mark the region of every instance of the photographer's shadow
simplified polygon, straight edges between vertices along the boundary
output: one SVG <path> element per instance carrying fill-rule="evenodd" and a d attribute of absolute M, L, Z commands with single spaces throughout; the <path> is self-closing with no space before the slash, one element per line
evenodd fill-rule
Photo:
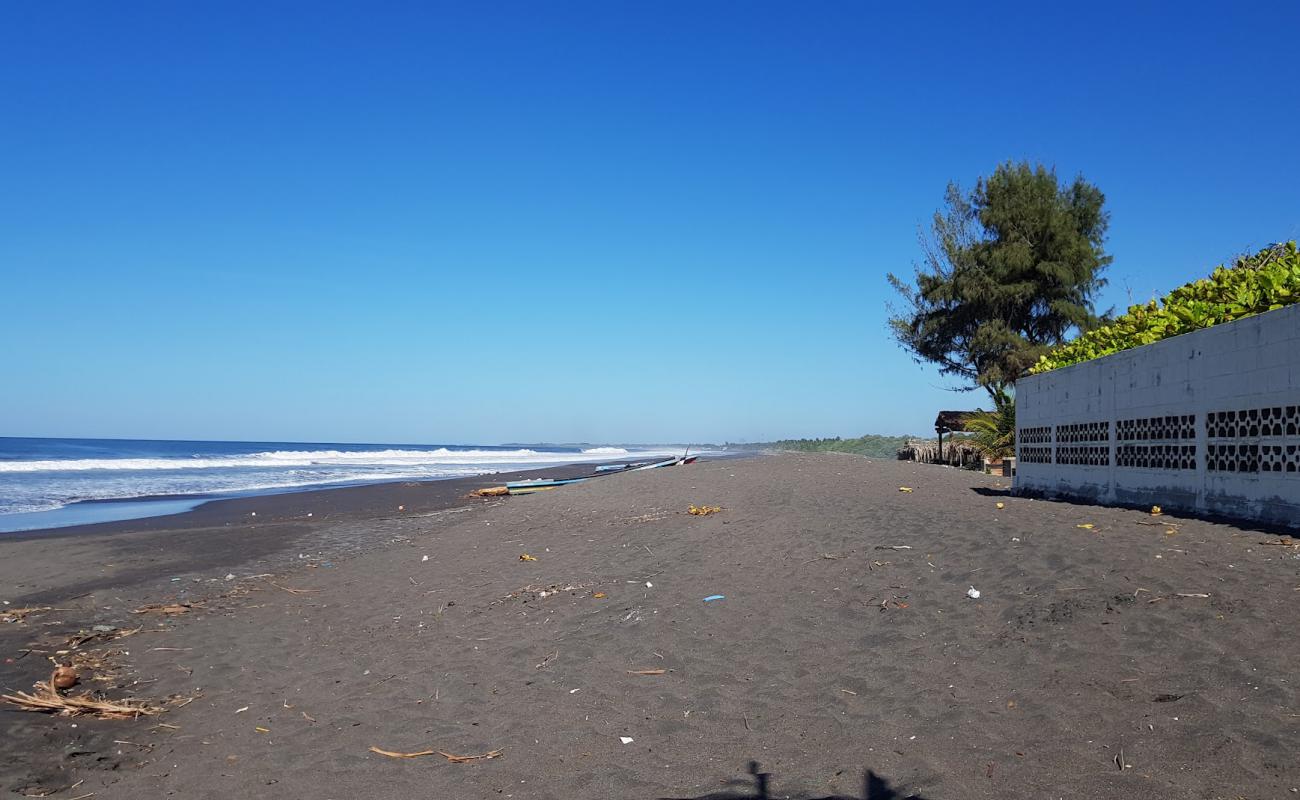
<path fill-rule="evenodd" d="M 690 798 L 659 798 L 659 800 L 772 800 L 770 792 L 771 773 L 760 772 L 758 762 L 752 761 L 748 764 L 749 779 L 733 779 L 727 783 L 740 785 L 744 788 L 713 793 Z M 903 794 L 890 786 L 888 781 L 868 769 L 864 772 L 862 794 L 853 796 L 839 795 L 782 795 L 793 800 L 857 800 L 927 800 L 919 794 Z"/>

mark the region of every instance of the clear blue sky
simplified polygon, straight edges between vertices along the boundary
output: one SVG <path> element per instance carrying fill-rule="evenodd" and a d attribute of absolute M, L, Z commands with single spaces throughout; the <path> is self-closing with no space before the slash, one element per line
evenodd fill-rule
<path fill-rule="evenodd" d="M 1081 171 L 1105 191 L 1112 217 L 1109 305 L 1151 297 L 1245 249 L 1300 236 L 1300 60 L 1293 55 L 1300 5 L 1180 6 L 699 2 L 485 3 L 7 2 L 0 23 L 0 435 L 447 442 L 736 440 L 927 431 L 938 407 L 970 407 L 980 396 L 951 394 L 933 370 L 916 365 L 887 338 L 885 272 L 911 270 L 917 237 L 952 178 L 968 185 L 1004 159 L 1043 160 L 1067 177 Z"/>

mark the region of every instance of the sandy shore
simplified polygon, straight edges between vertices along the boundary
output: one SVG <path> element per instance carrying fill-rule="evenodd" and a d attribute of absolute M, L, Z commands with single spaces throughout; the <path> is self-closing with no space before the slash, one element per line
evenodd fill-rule
<path fill-rule="evenodd" d="M 1296 796 L 1300 726 L 1295 621 L 1300 592 L 1300 550 L 1289 537 L 1221 524 L 1001 496 L 999 479 L 948 469 L 835 455 L 782 455 L 623 475 L 527 497 L 453 506 L 448 485 L 396 485 L 362 502 L 329 501 L 320 493 L 242 500 L 292 505 L 209 509 L 207 521 L 122 523 L 111 534 L 0 537 L 0 594 L 13 604 L 60 607 L 0 627 L 3 687 L 23 690 L 49 670 L 47 658 L 78 630 L 98 624 L 141 633 L 80 646 L 118 668 L 105 693 L 174 702 L 157 718 L 112 722 L 0 711 L 0 789 L 49 797 L 518 798 L 1267 798 Z M 458 764 L 438 754 L 401 760 L 369 752 L 373 748 L 500 756 Z M 194 604 L 190 612 L 166 618 L 131 609 L 176 599 Z M 684 513 L 690 503 L 723 506 L 708 518 Z"/>

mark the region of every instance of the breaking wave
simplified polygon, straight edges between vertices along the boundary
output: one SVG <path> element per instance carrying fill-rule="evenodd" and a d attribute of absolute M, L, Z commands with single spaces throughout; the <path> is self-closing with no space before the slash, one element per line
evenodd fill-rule
<path fill-rule="evenodd" d="M 577 453 L 543 452 L 528 449 L 506 450 L 454 450 L 443 448 L 432 450 L 409 450 L 351 451 L 329 450 L 297 451 L 272 451 L 230 456 L 200 456 L 188 458 L 127 458 L 0 461 L 0 473 L 106 470 L 126 471 L 309 467 L 324 466 L 357 466 L 372 467 L 447 464 L 473 464 L 488 467 L 497 464 L 550 464 L 588 461 L 629 454 L 626 449 L 600 446 Z M 645 451 L 642 455 L 649 455 L 667 451 Z"/>

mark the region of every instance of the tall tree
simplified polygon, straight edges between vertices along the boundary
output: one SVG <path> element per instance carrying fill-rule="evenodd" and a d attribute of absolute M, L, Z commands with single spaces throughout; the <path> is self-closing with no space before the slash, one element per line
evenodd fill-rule
<path fill-rule="evenodd" d="M 1093 299 L 1105 282 L 1100 276 L 1112 258 L 1102 250 L 1109 221 L 1102 192 L 1080 176 L 1064 186 L 1051 168 L 1008 162 L 997 167 L 992 176 L 980 179 L 968 195 L 954 182 L 947 187 L 944 207 L 935 213 L 929 234 L 921 234 L 922 262 L 915 267 L 914 286 L 890 273 L 887 278 L 906 301 L 906 308 L 891 315 L 890 323 L 895 339 L 919 361 L 935 362 L 942 373 L 957 376 L 967 382 L 963 389 L 986 388 L 995 401 L 1051 347 L 1063 342 L 1068 334 L 1097 324 Z"/>

